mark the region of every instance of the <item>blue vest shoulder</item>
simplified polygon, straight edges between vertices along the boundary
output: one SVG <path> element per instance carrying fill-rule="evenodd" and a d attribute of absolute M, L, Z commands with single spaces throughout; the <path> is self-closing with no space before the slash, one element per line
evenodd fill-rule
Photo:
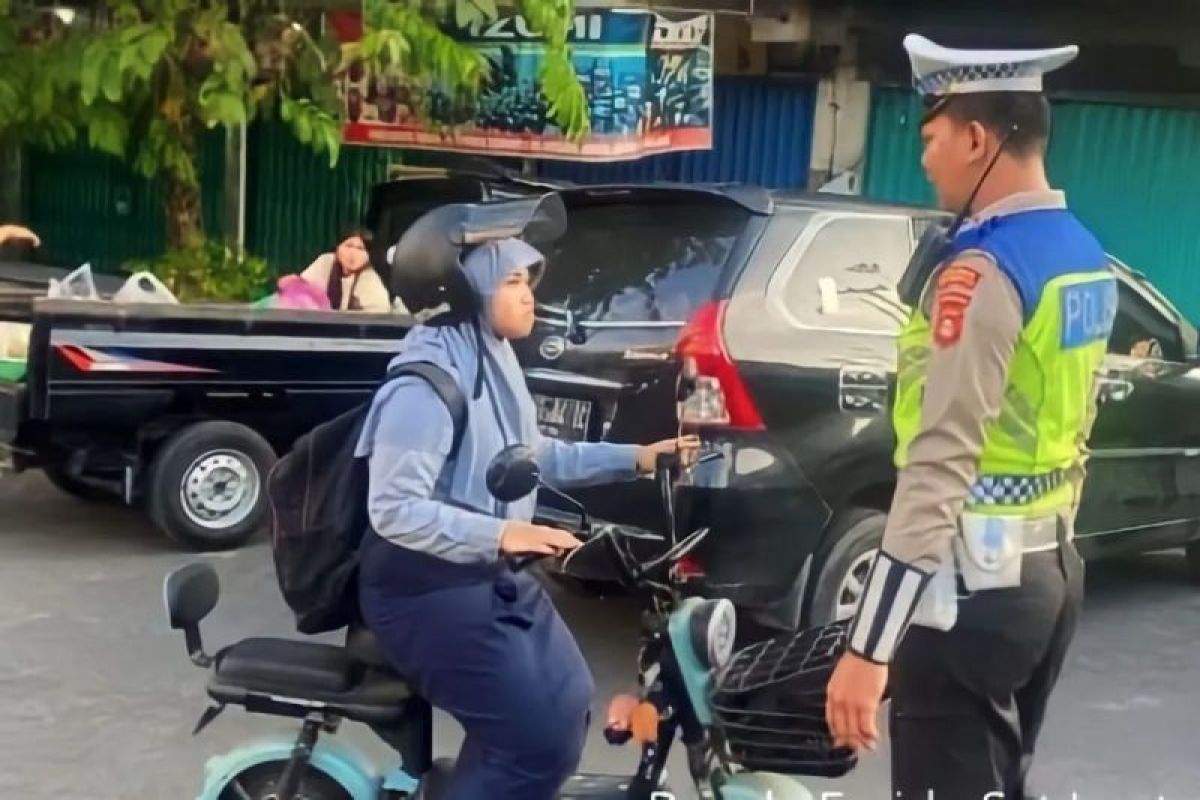
<path fill-rule="evenodd" d="M 960 232 L 954 241 L 954 252 L 959 253 L 968 250 L 981 250 L 989 254 L 1014 284 L 1021 298 L 1025 318 L 1029 318 L 1037 307 L 1046 284 L 1056 278 L 1073 273 L 1097 271 L 1107 268 L 1108 258 L 1099 242 L 1070 211 L 1063 209 L 1046 209 L 1021 212 L 989 218 L 978 226 Z"/>

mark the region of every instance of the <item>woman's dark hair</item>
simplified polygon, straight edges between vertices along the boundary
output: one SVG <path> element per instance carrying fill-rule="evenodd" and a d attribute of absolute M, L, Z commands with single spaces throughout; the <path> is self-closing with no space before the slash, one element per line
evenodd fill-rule
<path fill-rule="evenodd" d="M 960 124 L 977 122 L 1001 139 L 1012 130 L 1005 147 L 1011 154 L 1022 157 L 1044 154 L 1050 134 L 1051 114 L 1049 103 L 1043 94 L 1034 92 L 983 92 L 936 98 L 930 117 L 943 113 Z"/>
<path fill-rule="evenodd" d="M 345 270 L 337 256 L 337 250 L 345 240 L 356 237 L 361 238 L 367 254 L 366 268 L 371 268 L 371 245 L 373 237 L 372 232 L 363 226 L 351 224 L 341 227 L 339 237 L 335 243 L 333 253 L 333 263 L 326 288 L 326 293 L 332 308 L 336 310 L 341 308 L 343 297 L 342 279 L 345 274 Z M 349 304 L 350 310 L 358 310 L 358 299 L 352 296 Z M 358 278 L 361 272 L 357 272 L 354 276 L 350 289 L 352 293 L 357 285 Z"/>
<path fill-rule="evenodd" d="M 343 226 L 339 228 L 339 235 L 335 242 L 335 249 L 349 238 L 358 237 L 362 239 L 364 245 L 369 249 L 373 239 L 373 233 L 367 228 L 358 224 L 352 223 Z"/>

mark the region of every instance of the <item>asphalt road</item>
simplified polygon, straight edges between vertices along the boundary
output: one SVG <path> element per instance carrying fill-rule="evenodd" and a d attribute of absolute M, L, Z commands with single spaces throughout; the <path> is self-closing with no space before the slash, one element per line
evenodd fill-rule
<path fill-rule="evenodd" d="M 293 729 L 286 723 L 230 709 L 197 739 L 189 733 L 204 705 L 203 674 L 188 663 L 181 638 L 167 631 L 161 609 L 161 578 L 168 569 L 195 557 L 175 549 L 134 512 L 117 507 L 89 505 L 61 496 L 37 475 L 0 480 L 0 799 L 146 800 L 194 798 L 205 759 L 252 736 Z M 1200 698 L 1200 589 L 1189 584 L 1180 554 L 1170 553 L 1090 568 L 1085 619 L 1051 713 L 1035 773 L 1039 789 L 1051 800 L 1195 800 L 1200 797 L 1200 763 L 1196 745 Z M 268 550 L 262 542 L 234 554 L 212 556 L 222 579 L 223 599 L 203 631 L 210 650 L 249 635 L 289 635 L 291 621 L 277 593 Z M 628 601 L 581 599 L 555 594 L 582 642 L 603 695 L 628 683 L 635 640 L 635 610 Z M 889 798 L 887 756 L 871 755 L 847 779 L 812 786 L 853 800 Z M 595 731 L 583 767 L 605 771 L 629 768 L 636 754 L 606 746 Z M 365 731 L 348 725 L 340 736 L 385 762 L 389 753 Z M 460 735 L 449 721 L 439 729 L 439 748 L 454 748 Z M 685 776 L 678 758 L 673 762 L 676 778 Z"/>

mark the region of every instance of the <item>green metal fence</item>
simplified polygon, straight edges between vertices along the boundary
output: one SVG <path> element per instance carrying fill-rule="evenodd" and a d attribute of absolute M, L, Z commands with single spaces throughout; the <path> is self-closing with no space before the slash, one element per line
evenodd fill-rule
<path fill-rule="evenodd" d="M 165 239 L 165 217 L 164 194 L 158 185 L 133 173 L 122 161 L 82 145 L 67 151 L 48 152 L 29 150 L 27 164 L 29 224 L 44 241 L 38 256 L 52 263 L 71 267 L 89 261 L 97 271 L 116 272 L 125 261 L 157 255 L 163 251 Z M 202 144 L 200 171 L 204 223 L 208 232 L 219 237 L 222 231 L 222 196 L 224 160 L 224 135 L 218 131 L 206 136 Z"/>
<path fill-rule="evenodd" d="M 317 156 L 278 123 L 255 124 L 248 133 L 246 172 L 247 201 L 246 248 L 251 254 L 266 258 L 277 273 L 300 270 L 318 254 L 329 250 L 340 226 L 361 220 L 371 186 L 385 178 L 390 164 L 400 160 L 397 151 L 357 147 L 344 147 L 337 165 L 331 169 L 327 156 Z M 45 242 L 39 257 L 66 267 L 89 261 L 97 271 L 117 272 L 125 261 L 161 254 L 165 244 L 164 198 L 161 187 L 136 175 L 120 160 L 82 147 L 60 152 L 29 151 L 28 166 L 28 220 Z M 225 134 L 219 129 L 205 138 L 202 151 L 201 174 L 204 225 L 209 235 L 220 238 L 224 229 Z"/>
<path fill-rule="evenodd" d="M 320 253 L 332 250 L 339 227 L 361 221 L 372 186 L 386 178 L 390 163 L 399 161 L 399 152 L 375 148 L 343 147 L 336 168 L 331 169 L 327 155 L 318 155 L 297 140 L 280 124 L 262 124 L 251 129 L 247 149 L 247 220 L 246 247 L 249 252 L 266 258 L 279 273 L 300 271 Z"/>
<path fill-rule="evenodd" d="M 1069 203 L 1114 255 L 1147 274 L 1191 319 L 1200 321 L 1200 191 L 1200 111 L 1055 99 L 1053 106 L 1053 132 L 1046 165 L 1052 183 L 1066 191 Z M 864 194 L 885 199 L 929 204 L 933 197 L 920 166 L 920 104 L 912 91 L 878 87 L 873 94 Z"/>

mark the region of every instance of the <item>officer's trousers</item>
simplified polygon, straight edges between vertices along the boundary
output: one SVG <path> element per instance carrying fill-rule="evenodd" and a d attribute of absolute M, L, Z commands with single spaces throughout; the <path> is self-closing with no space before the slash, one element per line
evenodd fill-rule
<path fill-rule="evenodd" d="M 976 593 L 959 601 L 958 622 L 949 633 L 916 626 L 910 627 L 895 655 L 891 671 L 892 798 L 931 800 L 1025 800 L 1026 780 L 1048 704 L 1075 631 L 1083 594 L 1083 563 L 1072 543 L 1067 542 L 1054 551 L 1024 555 L 1021 587 Z"/>
<path fill-rule="evenodd" d="M 360 604 L 365 621 L 377 636 L 388 664 L 405 676 L 431 704 L 448 712 L 462 725 L 467 735 L 445 800 L 551 800 L 574 771 L 584 748 L 593 688 L 591 673 L 574 639 L 542 587 L 529 574 L 502 570 L 489 580 L 411 595 L 390 592 L 384 581 L 366 580 L 360 584 Z"/>

